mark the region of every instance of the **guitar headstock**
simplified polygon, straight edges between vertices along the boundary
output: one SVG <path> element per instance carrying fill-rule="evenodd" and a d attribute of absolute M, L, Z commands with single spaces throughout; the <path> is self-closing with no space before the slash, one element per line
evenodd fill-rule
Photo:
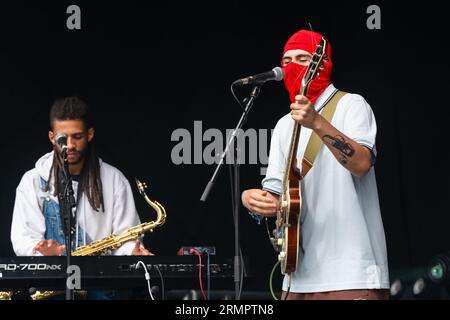
<path fill-rule="evenodd" d="M 302 88 L 301 92 L 304 96 L 309 85 L 315 77 L 323 67 L 322 63 L 326 58 L 327 40 L 322 37 L 311 60 L 305 75 L 302 80 Z"/>

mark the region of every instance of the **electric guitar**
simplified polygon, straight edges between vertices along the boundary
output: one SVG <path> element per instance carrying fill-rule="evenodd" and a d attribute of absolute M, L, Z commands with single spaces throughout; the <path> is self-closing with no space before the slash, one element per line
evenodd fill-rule
<path fill-rule="evenodd" d="M 290 144 L 289 153 L 286 162 L 285 172 L 283 180 L 283 192 L 280 199 L 280 207 L 277 213 L 276 226 L 273 232 L 274 237 L 272 240 L 275 250 L 279 253 L 278 258 L 280 262 L 281 270 L 282 274 L 289 274 L 296 271 L 298 266 L 299 248 L 301 247 L 300 238 L 300 227 L 302 200 L 301 193 L 301 183 L 302 177 L 296 161 L 301 125 L 297 122 L 295 122 Z M 300 94 L 306 96 L 311 82 L 323 67 L 322 63 L 326 54 L 327 40 L 322 38 L 311 60 L 301 84 Z"/>

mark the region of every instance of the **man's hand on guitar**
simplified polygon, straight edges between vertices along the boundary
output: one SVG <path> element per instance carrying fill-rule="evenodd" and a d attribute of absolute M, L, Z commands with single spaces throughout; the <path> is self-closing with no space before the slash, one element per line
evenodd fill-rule
<path fill-rule="evenodd" d="M 300 124 L 307 128 L 314 129 L 319 119 L 317 111 L 314 108 L 310 100 L 306 96 L 298 95 L 295 98 L 296 102 L 291 104 L 290 109 L 291 107 L 291 117 Z"/>
<path fill-rule="evenodd" d="M 262 216 L 269 217 L 275 216 L 277 212 L 279 205 L 279 196 L 274 195 L 269 192 L 263 190 L 257 189 L 250 189 L 245 191 L 242 195 L 242 201 L 244 206 L 251 212 Z"/>
<path fill-rule="evenodd" d="M 64 252 L 65 248 L 65 246 L 60 244 L 54 240 L 43 240 L 39 242 L 38 243 L 32 250 L 33 254 L 39 252 L 45 256 L 59 256 Z"/>

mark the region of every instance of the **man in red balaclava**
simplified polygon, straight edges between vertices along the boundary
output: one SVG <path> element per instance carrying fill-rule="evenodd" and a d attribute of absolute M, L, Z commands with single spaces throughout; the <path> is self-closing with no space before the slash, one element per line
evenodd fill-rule
<path fill-rule="evenodd" d="M 302 175 L 301 247 L 297 271 L 285 276 L 283 287 L 283 299 L 387 299 L 389 286 L 388 265 L 384 229 L 382 223 L 373 164 L 376 158 L 375 142 L 377 127 L 372 109 L 361 95 L 339 92 L 331 82 L 332 61 L 331 47 L 328 43 L 321 70 L 310 84 L 306 96 L 300 95 L 301 83 L 317 47 L 323 36 L 315 32 L 300 30 L 290 37 L 283 50 L 282 65 L 284 72 L 284 82 L 291 101 L 290 112 L 279 120 L 273 132 L 267 173 L 262 182 L 262 189 L 250 189 L 243 192 L 242 197 L 243 204 L 255 219 L 276 216 L 282 192 L 286 161 L 295 121 L 302 126 L 298 147 L 297 163 L 301 165 L 312 132 L 316 133 L 322 144 L 310 169 L 299 165 Z M 322 112 L 336 94 L 337 105 L 330 122 L 322 116 Z"/>
<path fill-rule="evenodd" d="M 316 49 L 317 44 L 321 41 L 322 37 L 320 34 L 313 32 L 301 30 L 291 37 L 286 44 L 283 52 L 282 65 L 284 69 L 284 82 L 292 103 L 295 103 L 295 97 L 299 94 L 301 86 L 301 81 L 307 70 L 310 60 Z M 321 70 L 319 74 L 311 83 L 309 87 L 307 96 L 314 105 L 317 99 L 330 84 L 330 80 L 332 68 L 331 53 L 331 45 L 328 45 L 326 51 L 326 56 L 323 62 L 323 70 Z"/>

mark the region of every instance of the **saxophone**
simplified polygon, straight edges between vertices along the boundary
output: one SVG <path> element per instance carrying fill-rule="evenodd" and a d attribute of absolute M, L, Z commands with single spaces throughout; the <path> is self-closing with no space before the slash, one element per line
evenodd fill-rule
<path fill-rule="evenodd" d="M 72 252 L 72 256 L 93 256 L 111 253 L 113 251 L 117 249 L 126 242 L 137 239 L 145 233 L 150 231 L 152 233 L 154 228 L 161 226 L 165 223 L 166 217 L 166 211 L 164 207 L 156 201 L 150 200 L 145 191 L 147 184 L 136 179 L 135 181 L 140 194 L 144 197 L 145 201 L 156 211 L 157 216 L 155 221 L 146 222 L 130 228 L 125 232 L 119 235 L 112 234 L 100 240 L 94 241 L 87 245 L 79 247 Z M 30 296 L 32 300 L 40 300 L 55 296 L 61 293 L 60 291 L 38 291 Z M 0 300 L 11 300 L 14 292 L 0 292 Z M 79 293 L 83 296 L 86 292 L 81 290 Z"/>
<path fill-rule="evenodd" d="M 146 201 L 157 213 L 157 219 L 154 221 L 146 222 L 131 228 L 122 234 L 116 235 L 112 234 L 100 240 L 91 243 L 85 246 L 82 246 L 73 251 L 72 256 L 90 256 L 106 254 L 117 249 L 125 243 L 131 240 L 135 240 L 148 231 L 152 232 L 154 228 L 158 227 L 164 224 L 166 219 L 166 212 L 163 206 L 156 201 L 151 201 L 148 197 L 145 191 L 147 187 L 146 183 L 142 183 L 137 179 L 135 179 L 139 191 Z"/>
<path fill-rule="evenodd" d="M 13 292 L 0 292 L 0 300 L 11 300 L 12 296 L 13 296 Z"/>

